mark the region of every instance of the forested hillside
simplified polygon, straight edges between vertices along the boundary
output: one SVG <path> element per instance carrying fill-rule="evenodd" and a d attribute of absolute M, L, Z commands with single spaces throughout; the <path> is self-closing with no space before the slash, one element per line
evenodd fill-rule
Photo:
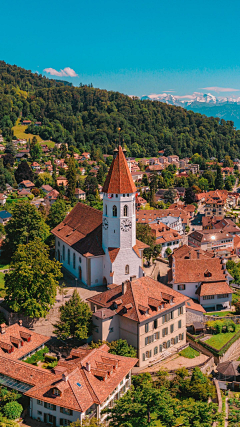
<path fill-rule="evenodd" d="M 177 107 L 158 102 L 144 101 L 133 99 L 120 93 L 97 89 L 89 86 L 74 87 L 68 86 L 59 81 L 48 79 L 39 75 L 15 66 L 8 65 L 0 60 L 0 128 L 5 138 L 12 139 L 11 129 L 15 124 L 18 117 L 42 122 L 42 126 L 37 127 L 33 124 L 29 126 L 28 131 L 33 134 L 39 134 L 41 138 L 45 140 L 50 138 L 57 142 L 66 142 L 77 147 L 81 151 L 90 151 L 94 145 L 101 148 L 103 153 L 112 153 L 118 138 L 118 128 L 121 127 L 121 139 L 125 141 L 129 155 L 138 157 L 149 156 L 156 156 L 159 150 L 167 147 L 167 153 L 179 154 L 181 158 L 199 152 L 206 158 L 213 157 L 223 158 L 228 153 L 232 158 L 240 157 L 240 131 L 236 131 L 233 122 L 208 117 Z"/>

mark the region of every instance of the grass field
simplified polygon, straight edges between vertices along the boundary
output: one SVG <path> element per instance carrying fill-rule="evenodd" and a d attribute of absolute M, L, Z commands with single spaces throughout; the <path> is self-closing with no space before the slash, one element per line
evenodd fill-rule
<path fill-rule="evenodd" d="M 4 276 L 5 276 L 3 272 L 2 274 L 0 271 L 0 297 L 5 297 L 5 291 Z"/>
<path fill-rule="evenodd" d="M 221 311 L 219 312 L 208 312 L 203 314 L 206 315 L 213 315 L 221 317 L 225 317 L 229 315 L 234 315 L 234 312 L 232 311 Z"/>
<path fill-rule="evenodd" d="M 236 325 L 236 330 L 237 331 L 233 332 L 222 333 L 214 335 L 209 339 L 204 342 L 206 343 L 218 350 L 224 346 L 236 333 L 240 329 L 240 325 Z"/>
<path fill-rule="evenodd" d="M 192 359 L 200 355 L 200 353 L 191 347 L 190 346 L 186 348 L 179 352 L 179 355 L 184 357 L 187 358 Z"/>
<path fill-rule="evenodd" d="M 18 119 L 16 126 L 13 127 L 14 136 L 15 136 L 19 139 L 24 139 L 28 140 L 29 138 L 32 139 L 34 135 L 32 134 L 25 133 L 25 131 L 28 126 L 24 126 L 20 124 L 19 123 L 20 119 Z M 39 135 L 35 135 L 39 143 L 42 140 Z"/>

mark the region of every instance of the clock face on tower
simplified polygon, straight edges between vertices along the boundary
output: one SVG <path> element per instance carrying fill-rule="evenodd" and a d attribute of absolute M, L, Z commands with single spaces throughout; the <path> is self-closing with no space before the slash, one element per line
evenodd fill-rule
<path fill-rule="evenodd" d="M 105 217 L 103 220 L 103 223 L 102 224 L 104 229 L 107 230 L 108 228 L 108 221 Z"/>
<path fill-rule="evenodd" d="M 127 232 L 131 229 L 132 225 L 131 221 L 128 219 L 123 219 L 121 222 L 121 230 L 125 232 Z"/>

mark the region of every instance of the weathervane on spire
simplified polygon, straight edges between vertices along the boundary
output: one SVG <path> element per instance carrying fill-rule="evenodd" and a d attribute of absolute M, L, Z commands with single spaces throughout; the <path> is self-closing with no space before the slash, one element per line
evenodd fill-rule
<path fill-rule="evenodd" d="M 119 134 L 119 147 L 121 145 L 120 138 L 120 134 L 121 128 L 120 127 L 118 128 Z"/>

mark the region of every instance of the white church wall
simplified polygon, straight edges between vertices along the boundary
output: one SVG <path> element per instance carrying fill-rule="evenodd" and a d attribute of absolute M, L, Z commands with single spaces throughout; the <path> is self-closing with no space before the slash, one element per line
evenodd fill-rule
<path fill-rule="evenodd" d="M 131 276 L 136 276 L 138 279 L 139 275 L 139 268 L 141 265 L 141 258 L 139 258 L 132 248 L 121 248 L 113 264 L 114 278 L 113 283 L 120 284 L 126 280 L 129 280 Z M 125 273 L 125 269 L 128 264 L 129 268 L 129 273 L 127 274 Z"/>
<path fill-rule="evenodd" d="M 95 286 L 102 285 L 103 283 L 103 257 L 93 257 L 95 258 L 91 258 L 91 286 Z"/>

